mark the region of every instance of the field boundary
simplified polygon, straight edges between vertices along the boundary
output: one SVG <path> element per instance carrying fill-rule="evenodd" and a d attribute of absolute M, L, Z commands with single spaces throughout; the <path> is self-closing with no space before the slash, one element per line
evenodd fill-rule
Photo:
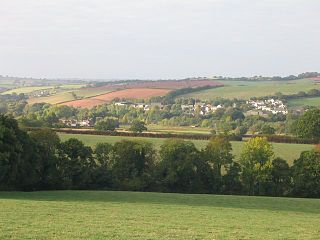
<path fill-rule="evenodd" d="M 108 131 L 100 131 L 84 129 L 81 129 L 51 128 L 54 132 L 69 134 L 89 135 L 112 136 L 135 137 L 154 138 L 177 138 L 191 140 L 209 140 L 213 136 L 209 134 L 184 134 L 162 133 L 151 133 L 147 132 L 139 133 L 128 132 Z M 303 139 L 290 136 L 270 135 L 245 135 L 242 137 L 231 135 L 230 138 L 231 141 L 244 141 L 249 138 L 262 137 L 266 138 L 270 142 L 278 143 L 297 144 L 318 144 L 320 140 L 312 139 Z M 43 128 L 34 128 L 28 127 L 23 130 L 30 131 L 35 131 Z"/>

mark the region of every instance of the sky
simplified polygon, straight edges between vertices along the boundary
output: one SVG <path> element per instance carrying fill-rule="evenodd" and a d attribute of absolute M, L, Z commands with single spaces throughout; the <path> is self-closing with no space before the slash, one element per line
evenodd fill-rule
<path fill-rule="evenodd" d="M 52 78 L 122 79 L 169 79 L 191 77 L 231 76 L 235 77 L 261 75 L 268 76 L 297 74 L 308 71 L 320 71 L 320 0 L 89 0 L 0 0 L 0 75 L 6 75 L 23 77 Z"/>

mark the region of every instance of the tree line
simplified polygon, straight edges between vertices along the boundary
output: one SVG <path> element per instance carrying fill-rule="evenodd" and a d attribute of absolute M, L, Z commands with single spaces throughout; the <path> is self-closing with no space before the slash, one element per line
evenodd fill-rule
<path fill-rule="evenodd" d="M 319 149 L 303 152 L 291 167 L 285 160 L 275 157 L 271 145 L 263 138 L 255 138 L 248 141 L 242 151 L 240 160 L 236 161 L 231 152 L 232 147 L 227 136 L 221 135 L 214 136 L 202 150 L 197 149 L 192 142 L 179 139 L 169 139 L 164 142 L 158 152 L 150 142 L 123 140 L 112 145 L 108 143 L 98 143 L 93 150 L 80 141 L 73 138 L 61 143 L 58 135 L 49 129 L 43 129 L 27 133 L 19 128 L 17 122 L 13 118 L 1 115 L 0 120 L 0 189 L 24 191 L 66 189 L 92 189 L 169 192 L 193 193 L 232 194 L 277 196 L 312 197 L 320 197 L 320 154 Z"/>

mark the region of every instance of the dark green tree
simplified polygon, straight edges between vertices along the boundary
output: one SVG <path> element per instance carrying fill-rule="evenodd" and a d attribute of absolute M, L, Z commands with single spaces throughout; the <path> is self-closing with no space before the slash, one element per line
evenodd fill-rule
<path fill-rule="evenodd" d="M 308 197 L 320 197 L 320 153 L 313 150 L 311 151 L 302 152 L 299 159 L 295 160 L 293 166 L 291 167 L 293 182 L 293 188 L 292 192 L 293 196 Z"/>
<path fill-rule="evenodd" d="M 142 121 L 136 120 L 134 121 L 133 121 L 129 130 L 136 133 L 140 133 L 144 131 L 147 131 L 147 127 L 146 127 L 144 122 Z"/>
<path fill-rule="evenodd" d="M 287 162 L 287 161 L 284 160 L 280 158 L 277 158 L 272 161 L 272 171 L 271 169 L 272 180 L 271 180 L 273 185 L 272 188 L 272 192 L 270 192 L 270 195 L 279 196 L 286 195 L 289 193 L 291 181 L 291 175 L 290 168 Z"/>
<path fill-rule="evenodd" d="M 99 131 L 113 131 L 117 128 L 119 127 L 119 120 L 117 119 L 112 118 L 108 118 L 97 122 L 95 126 L 95 129 Z"/>
<path fill-rule="evenodd" d="M 161 160 L 159 168 L 159 177 L 161 184 L 164 188 L 165 191 L 174 192 L 202 193 L 207 192 L 211 192 L 211 188 L 213 185 L 213 175 L 210 166 L 203 157 L 202 159 L 200 152 L 196 148 L 192 142 L 179 139 L 169 139 L 160 147 L 160 156 Z"/>
<path fill-rule="evenodd" d="M 111 152 L 109 165 L 111 170 L 113 183 L 115 188 L 125 190 L 147 190 L 151 180 L 154 167 L 155 151 L 151 143 L 142 141 L 136 141 L 122 140 L 122 141 L 115 143 Z"/>
<path fill-rule="evenodd" d="M 298 119 L 293 126 L 293 129 L 294 133 L 300 137 L 305 138 L 319 139 L 320 137 L 320 110 L 318 109 L 313 109 L 312 110 L 308 110 L 305 114 Z"/>
<path fill-rule="evenodd" d="M 222 184 L 222 168 L 225 168 L 233 162 L 232 147 L 227 136 L 223 136 L 217 135 L 219 136 L 212 137 L 210 141 L 202 152 L 203 156 L 209 164 L 211 167 L 214 174 L 214 188 L 217 193 L 221 192 Z"/>
<path fill-rule="evenodd" d="M 58 151 L 59 161 L 59 170 L 61 173 L 63 182 L 66 188 L 87 188 L 91 184 L 92 170 L 95 169 L 95 163 L 92 154 L 93 153 L 91 148 L 86 146 L 80 141 L 73 138 L 61 143 Z"/>
<path fill-rule="evenodd" d="M 39 164 L 40 159 L 38 154 L 37 147 L 27 133 L 19 129 L 18 126 L 17 121 L 10 117 L 0 115 L 0 189 L 7 190 L 31 190 L 36 189 L 40 178 L 40 162 Z"/>

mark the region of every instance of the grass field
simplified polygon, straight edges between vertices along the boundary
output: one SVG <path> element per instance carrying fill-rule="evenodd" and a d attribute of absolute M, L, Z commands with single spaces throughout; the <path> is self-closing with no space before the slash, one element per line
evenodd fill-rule
<path fill-rule="evenodd" d="M 316 97 L 312 98 L 304 98 L 289 100 L 288 102 L 288 106 L 292 108 L 296 107 L 309 106 L 320 106 L 320 97 Z"/>
<path fill-rule="evenodd" d="M 64 141 L 70 138 L 76 138 L 82 141 L 87 145 L 93 147 L 98 143 L 105 142 L 113 144 L 123 139 L 136 140 L 143 140 L 151 142 L 158 150 L 165 140 L 166 139 L 156 138 L 132 137 L 108 136 L 91 135 L 81 134 L 61 134 L 60 132 L 59 137 Z M 313 145 L 299 144 L 272 143 L 276 157 L 281 157 L 288 161 L 289 164 L 292 164 L 295 159 L 299 157 L 302 151 L 310 150 L 314 147 Z M 244 142 L 232 142 L 233 153 L 238 160 L 244 143 Z M 205 147 L 208 141 L 198 140 L 192 140 L 192 141 L 198 149 Z"/>
<path fill-rule="evenodd" d="M 90 191 L 53 191 L 28 193 L 16 192 L 0 192 L 0 239 L 89 239 L 217 239 L 302 239 L 306 240 L 313 239 L 319 239 L 320 233 L 320 199 L 302 199 L 259 197 L 233 196 L 207 195 L 172 194 L 154 193 Z"/>
<path fill-rule="evenodd" d="M 210 129 L 206 128 L 202 128 L 200 127 L 194 128 L 187 126 L 185 127 L 181 126 L 171 127 L 154 124 L 147 125 L 148 131 L 153 132 L 171 133 L 174 134 L 210 134 Z"/>
<path fill-rule="evenodd" d="M 29 104 L 41 103 L 43 102 L 51 104 L 56 104 L 67 101 L 71 101 L 74 100 L 74 97 L 71 92 L 62 92 L 55 94 L 51 96 L 43 97 L 30 98 L 28 101 Z"/>
<path fill-rule="evenodd" d="M 182 96 L 185 97 L 192 97 L 198 99 L 205 100 L 214 99 L 219 97 L 226 98 L 250 99 L 252 97 L 258 97 L 270 95 L 280 92 L 284 94 L 292 94 L 297 93 L 300 91 L 307 91 L 311 89 L 320 89 L 320 85 L 316 84 L 314 80 L 306 79 L 301 80 L 289 81 L 259 81 L 254 82 L 244 81 L 220 81 L 227 86 L 211 89 L 210 89 L 192 93 Z"/>
<path fill-rule="evenodd" d="M 38 87 L 27 87 L 15 88 L 2 93 L 0 94 L 7 94 L 18 93 L 16 94 L 25 93 L 30 93 L 34 91 L 41 90 L 51 89 L 54 87 L 52 86 L 40 86 Z"/>
<path fill-rule="evenodd" d="M 32 87 L 27 87 L 15 88 L 2 93 L 0 94 L 7 94 L 18 93 L 16 94 L 25 93 L 30 93 L 34 91 L 41 90 L 52 89 L 56 86 L 36 86 Z M 64 85 L 60 85 L 58 86 L 62 89 L 78 89 L 84 86 L 83 84 L 65 84 Z"/>

